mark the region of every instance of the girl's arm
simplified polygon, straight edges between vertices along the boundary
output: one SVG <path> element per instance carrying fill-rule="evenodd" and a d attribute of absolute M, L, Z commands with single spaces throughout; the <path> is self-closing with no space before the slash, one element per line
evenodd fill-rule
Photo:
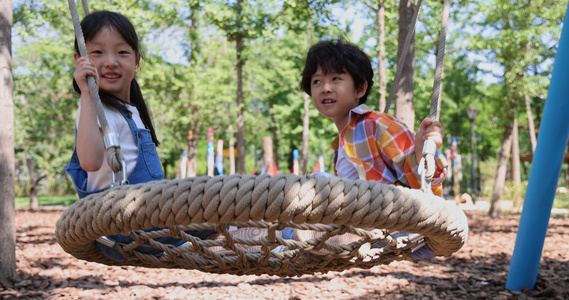
<path fill-rule="evenodd" d="M 82 168 L 86 171 L 93 172 L 99 170 L 103 163 L 106 153 L 102 136 L 102 131 L 98 123 L 96 108 L 93 99 L 90 94 L 86 76 L 94 76 L 98 86 L 98 76 L 96 68 L 92 62 L 85 58 L 81 57 L 76 57 L 76 69 L 74 73 L 74 77 L 81 91 L 79 118 L 76 141 L 76 147 L 78 158 Z"/>

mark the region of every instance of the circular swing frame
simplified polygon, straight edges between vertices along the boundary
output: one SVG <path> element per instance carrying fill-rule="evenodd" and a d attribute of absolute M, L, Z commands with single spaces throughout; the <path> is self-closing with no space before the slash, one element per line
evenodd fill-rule
<path fill-rule="evenodd" d="M 201 177 L 156 181 L 142 184 L 120 186 L 80 200 L 64 211 L 56 226 L 56 239 L 64 250 L 77 258 L 109 265 L 126 265 L 153 268 L 175 268 L 194 269 L 214 273 L 297 276 L 319 272 L 337 271 L 353 268 L 369 268 L 373 266 L 408 259 L 408 254 L 426 243 L 435 255 L 450 255 L 460 249 L 467 240 L 468 224 L 464 212 L 455 205 L 439 197 L 416 190 L 364 180 L 346 180 L 335 177 L 284 175 L 230 175 L 215 177 Z M 100 237 L 126 233 L 135 240 L 129 244 L 116 243 L 113 247 L 126 257 L 126 261 L 116 261 L 106 257 L 97 247 L 96 242 Z M 286 227 L 323 232 L 322 237 L 301 241 L 282 239 L 276 232 Z M 226 228 L 231 226 L 265 228 L 266 236 L 252 240 L 235 238 Z M 184 233 L 185 230 L 215 229 L 222 234 L 223 239 L 203 240 Z M 359 240 L 346 245 L 336 245 L 329 242 L 329 238 L 342 233 L 350 233 L 360 236 Z M 179 246 L 158 243 L 152 239 L 162 236 L 170 236 L 187 241 Z M 393 238 L 390 234 L 397 231 L 421 234 L 419 241 L 413 241 L 408 238 Z M 155 247 L 164 251 L 158 255 L 143 254 L 134 249 L 139 246 Z M 377 245 L 383 241 L 382 246 L 361 251 L 363 244 Z M 233 255 L 224 254 L 219 248 L 232 251 Z M 164 228 L 157 231 L 143 231 L 155 227 Z M 273 251 L 280 246 L 286 247 L 284 251 Z M 256 251 L 247 251 L 255 246 Z"/>
<path fill-rule="evenodd" d="M 77 258 L 109 265 L 124 265 L 154 268 L 183 268 L 215 273 L 296 276 L 318 272 L 339 271 L 351 268 L 366 268 L 409 258 L 408 254 L 427 244 L 434 254 L 445 256 L 457 251 L 465 244 L 468 234 L 468 226 L 465 214 L 458 207 L 431 193 L 370 181 L 310 176 L 282 175 L 274 176 L 231 175 L 219 177 L 199 177 L 174 180 L 164 180 L 135 185 L 120 185 L 80 200 L 64 211 L 56 226 L 56 239 L 64 250 Z M 444 0 L 443 17 L 431 107 L 431 117 L 438 120 L 437 111 L 440 100 L 440 87 L 449 1 Z M 322 233 L 317 237 L 303 241 L 284 239 L 277 234 L 287 226 L 298 230 L 312 230 Z M 240 239 L 227 230 L 228 226 L 260 228 L 266 230 L 266 236 L 254 239 Z M 109 164 L 115 173 L 125 167 L 118 143 L 108 143 L 107 148 Z M 103 112 L 94 78 L 89 77 L 88 82 L 106 138 L 110 132 Z M 86 49 L 74 0 L 68 0 L 81 55 L 86 56 Z M 223 238 L 212 240 L 204 240 L 188 235 L 187 230 L 215 229 Z M 106 242 L 125 257 L 125 261 L 116 261 L 105 256 L 97 246 L 97 241 Z M 340 245 L 330 242 L 331 238 L 346 233 L 358 235 L 360 240 Z M 128 245 L 101 238 L 118 234 L 128 234 L 134 241 Z M 185 240 L 181 245 L 162 244 L 154 239 L 167 236 Z M 402 64 L 398 64 L 396 75 L 385 110 L 389 109 L 394 89 L 398 84 Z M 159 255 L 144 254 L 136 249 L 140 246 L 161 249 Z M 401 58 L 404 62 L 414 28 L 407 35 Z M 420 0 L 412 20 L 415 24 L 422 0 Z M 399 231 L 412 233 L 408 236 L 396 237 Z M 83 9 L 88 13 L 87 2 L 83 0 Z M 371 248 L 361 247 L 370 243 Z M 161 230 L 148 230 L 157 227 Z"/>

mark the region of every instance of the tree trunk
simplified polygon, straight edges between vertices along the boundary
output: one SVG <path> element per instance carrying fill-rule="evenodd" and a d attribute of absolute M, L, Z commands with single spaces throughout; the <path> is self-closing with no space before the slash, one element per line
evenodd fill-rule
<path fill-rule="evenodd" d="M 521 184 L 521 169 L 520 162 L 519 139 L 519 131 L 517 118 L 514 118 L 512 128 L 512 145 L 511 149 L 512 157 L 511 159 L 512 163 L 512 179 L 515 189 L 518 190 Z M 515 208 L 521 207 L 522 201 L 521 194 L 520 196 L 516 191 L 515 195 L 515 199 L 512 199 Z"/>
<path fill-rule="evenodd" d="M 262 138 L 263 156 L 263 161 L 264 165 L 265 173 L 270 175 L 274 175 L 272 171 L 273 151 L 272 138 L 270 137 L 266 136 Z"/>
<path fill-rule="evenodd" d="M 236 38 L 237 58 L 237 105 L 238 109 L 237 120 L 237 151 L 238 169 L 240 174 L 246 174 L 245 161 L 245 151 L 244 128 L 244 110 L 242 90 L 243 86 L 242 77 L 242 70 L 243 66 L 242 61 L 242 36 L 238 33 Z"/>
<path fill-rule="evenodd" d="M 12 59 L 11 50 L 12 6 L 12 0 L 0 1 L 0 146 L 0 247 L 0 278 L 12 278 L 16 276 L 15 235 L 15 201 L 14 180 L 15 175 L 14 138 L 14 117 L 13 94 Z"/>
<path fill-rule="evenodd" d="M 413 92 L 414 86 L 415 44 L 413 35 L 409 48 L 406 61 L 397 61 L 403 65 L 399 87 L 398 87 L 395 101 L 394 112 L 394 116 L 405 124 L 412 131 L 414 131 L 414 121 L 415 121 Z M 408 31 L 411 30 L 411 25 L 413 18 L 414 9 L 417 9 L 414 4 L 414 0 L 401 0 L 399 7 L 399 23 L 398 44 L 400 45 L 398 48 L 398 58 L 400 58 Z"/>
<path fill-rule="evenodd" d="M 386 104 L 386 85 L 387 87 L 386 78 L 386 69 L 385 58 L 386 54 L 385 43 L 385 9 L 384 0 L 379 0 L 378 7 L 376 14 L 376 18 L 378 29 L 378 70 L 379 82 L 378 84 L 379 88 L 378 111 L 383 112 L 385 108 Z"/>
<path fill-rule="evenodd" d="M 530 138 L 531 147 L 532 151 L 532 156 L 535 151 L 535 150 L 537 143 L 536 133 L 535 126 L 531 109 L 530 97 L 526 94 L 524 97 L 525 107 L 528 120 L 528 126 Z"/>
<path fill-rule="evenodd" d="M 39 203 L 37 195 L 38 190 L 38 186 L 36 183 L 35 169 L 34 164 L 30 156 L 26 157 L 26 163 L 29 172 L 30 190 L 29 189 L 30 194 L 29 199 L 30 197 L 30 209 L 35 210 L 39 209 Z"/>
<path fill-rule="evenodd" d="M 39 208 L 38 193 L 40 186 L 40 181 L 47 177 L 48 173 L 49 172 L 45 171 L 40 174 L 36 176 L 35 167 L 32 158 L 27 156 L 26 160 L 26 164 L 28 168 L 29 172 L 30 180 L 30 209 L 35 210 Z"/>
<path fill-rule="evenodd" d="M 187 147 L 186 150 L 187 159 L 186 168 L 186 173 L 184 177 L 193 177 L 197 176 L 197 146 L 199 133 L 201 130 L 199 125 L 199 121 L 195 120 L 189 123 L 189 129 L 186 136 Z M 189 61 L 190 59 L 190 65 L 195 65 L 198 58 L 200 42 L 197 34 L 191 36 L 190 47 L 191 51 Z M 200 12 L 200 7 L 195 3 L 188 3 L 191 15 L 189 16 L 190 24 L 190 31 L 197 32 L 198 22 L 196 15 Z M 198 111 L 197 107 L 192 105 L 188 101 L 188 106 L 187 110 L 191 112 L 193 115 L 197 115 Z M 192 83 L 191 92 L 191 98 L 195 99 L 197 98 L 194 85 Z M 194 73 L 199 76 L 199 68 L 193 68 Z"/>
<path fill-rule="evenodd" d="M 500 201 L 503 194 L 506 179 L 507 171 L 508 167 L 509 155 L 511 151 L 512 141 L 512 126 L 508 125 L 504 132 L 503 136 L 503 140 L 499 155 L 498 164 L 495 177 L 495 183 L 492 197 L 489 212 L 489 217 L 495 218 L 499 216 L 500 212 Z"/>
<path fill-rule="evenodd" d="M 272 151 L 272 154 L 271 155 L 278 169 L 278 163 L 280 160 L 278 149 L 279 149 L 279 141 L 277 129 L 276 127 L 272 127 L 271 131 L 272 135 L 272 145 L 274 145 L 274 148 L 273 146 L 271 147 Z M 273 119 L 273 124 L 275 124 L 274 121 Z"/>
<path fill-rule="evenodd" d="M 307 174 L 308 150 L 309 117 L 309 108 L 311 103 L 311 99 L 308 94 L 304 94 L 304 113 L 303 122 L 302 145 L 302 149 L 300 157 L 300 174 L 303 175 Z"/>
<path fill-rule="evenodd" d="M 186 136 L 187 146 L 186 152 L 188 161 L 187 164 L 186 174 L 185 177 L 193 177 L 197 176 L 197 142 L 198 138 L 193 127 L 188 132 Z"/>

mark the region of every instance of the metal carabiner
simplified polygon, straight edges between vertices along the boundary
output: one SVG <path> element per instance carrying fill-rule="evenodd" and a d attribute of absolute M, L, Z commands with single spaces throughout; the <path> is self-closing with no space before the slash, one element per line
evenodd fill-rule
<path fill-rule="evenodd" d="M 122 171 L 121 170 L 122 175 L 122 179 L 118 181 L 116 180 L 115 175 L 117 173 L 113 172 L 112 173 L 112 182 L 111 187 L 112 187 L 129 184 L 127 177 L 127 166 L 125 161 L 124 159 L 119 163 L 121 163 Z"/>
<path fill-rule="evenodd" d="M 423 149 L 422 153 L 423 157 L 420 162 L 420 167 L 419 171 L 421 186 L 420 190 L 423 192 L 428 192 L 432 193 L 431 182 L 432 177 L 427 179 L 427 174 L 429 170 L 429 166 L 434 167 L 434 157 L 436 150 L 436 143 L 432 140 L 428 139 L 424 141 Z M 427 160 L 433 160 L 431 162 Z"/>
<path fill-rule="evenodd" d="M 426 171 L 424 168 L 423 171 L 420 172 L 420 178 L 421 186 L 420 190 L 423 192 L 431 192 L 432 194 L 431 181 L 426 179 Z"/>
<path fill-rule="evenodd" d="M 119 137 L 116 133 L 110 132 L 103 136 L 104 144 L 107 151 L 109 150 L 109 148 L 115 147 L 120 148 Z M 115 172 L 111 171 L 112 179 L 111 187 L 113 187 L 121 185 L 128 184 L 126 163 L 124 159 L 121 159 L 120 164 L 121 162 L 122 174 L 122 179 L 123 180 L 117 181 L 115 176 Z"/>

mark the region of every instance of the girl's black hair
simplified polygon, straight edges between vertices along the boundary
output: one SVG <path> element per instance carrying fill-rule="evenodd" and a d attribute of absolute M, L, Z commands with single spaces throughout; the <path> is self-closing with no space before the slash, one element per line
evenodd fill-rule
<path fill-rule="evenodd" d="M 94 38 L 98 32 L 105 28 L 109 28 L 115 30 L 119 33 L 132 48 L 137 56 L 141 54 L 139 38 L 131 22 L 124 16 L 118 13 L 107 11 L 98 11 L 88 14 L 81 22 L 81 26 L 83 33 L 86 42 Z M 134 77 L 130 86 L 130 103 L 138 109 L 142 122 L 150 131 L 153 141 L 157 146 L 160 144 L 157 138 L 148 109 L 145 103 L 140 87 Z M 123 100 L 100 90 L 99 95 L 102 103 L 111 107 L 131 113 Z M 76 92 L 81 93 L 79 88 L 74 78 L 73 85 Z M 74 48 L 76 53 L 79 53 L 77 41 L 75 38 Z"/>
<path fill-rule="evenodd" d="M 357 89 L 361 88 L 366 81 L 368 84 L 365 94 L 359 100 L 359 104 L 365 103 L 373 85 L 373 71 L 369 57 L 363 51 L 353 44 L 343 42 L 342 40 L 337 40 L 333 41 L 321 41 L 313 45 L 308 51 L 304 69 L 302 73 L 301 88 L 309 95 L 311 95 L 311 78 L 316 72 L 319 65 L 324 73 L 328 74 L 332 72 L 342 73 L 347 72 L 352 76 Z"/>

